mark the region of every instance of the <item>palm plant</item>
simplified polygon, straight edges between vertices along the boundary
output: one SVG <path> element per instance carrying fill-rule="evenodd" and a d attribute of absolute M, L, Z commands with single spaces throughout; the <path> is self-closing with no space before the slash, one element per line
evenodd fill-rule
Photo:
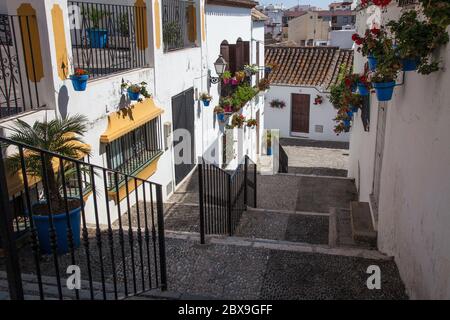
<path fill-rule="evenodd" d="M 76 159 L 83 155 L 90 155 L 90 148 L 84 144 L 81 138 L 87 131 L 88 127 L 88 123 L 87 118 L 83 115 L 75 115 L 61 119 L 57 119 L 49 121 L 36 121 L 32 126 L 25 122 L 19 119 L 15 122 L 16 126 L 8 128 L 13 132 L 8 138 L 20 144 L 31 146 L 67 157 Z M 28 149 L 24 153 L 25 166 L 27 174 L 42 181 L 47 181 L 49 201 L 51 206 L 52 214 L 64 212 L 65 204 L 60 193 L 61 178 L 60 173 L 61 170 L 55 170 L 55 166 L 59 169 L 60 162 L 53 156 L 49 154 L 33 151 Z M 20 153 L 16 153 L 7 158 L 7 164 L 12 172 L 18 172 L 22 169 Z M 70 168 L 73 163 L 69 161 L 64 161 L 64 167 L 68 169 L 63 171 L 67 175 L 76 173 Z M 80 206 L 77 200 L 76 205 Z"/>

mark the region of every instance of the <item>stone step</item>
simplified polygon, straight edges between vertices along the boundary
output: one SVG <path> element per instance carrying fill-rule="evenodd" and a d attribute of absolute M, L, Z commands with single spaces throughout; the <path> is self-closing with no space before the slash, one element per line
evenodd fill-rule
<path fill-rule="evenodd" d="M 377 233 L 374 229 L 372 221 L 369 203 L 363 202 L 351 201 L 350 211 L 352 234 L 353 240 L 357 243 L 368 244 L 371 246 L 376 247 L 377 243 Z"/>

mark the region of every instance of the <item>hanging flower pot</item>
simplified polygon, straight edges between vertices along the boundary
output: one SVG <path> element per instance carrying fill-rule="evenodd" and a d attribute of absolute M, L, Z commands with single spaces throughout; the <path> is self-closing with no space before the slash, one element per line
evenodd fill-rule
<path fill-rule="evenodd" d="M 413 59 L 402 59 L 401 61 L 402 67 L 402 71 L 413 71 L 417 70 L 417 67 L 419 60 L 415 58 Z"/>
<path fill-rule="evenodd" d="M 232 78 L 231 79 L 231 85 L 234 85 L 235 86 L 239 84 L 239 81 L 234 77 Z"/>
<path fill-rule="evenodd" d="M 270 66 L 266 66 L 265 69 L 265 75 L 268 76 L 270 76 L 268 75 L 272 72 L 272 68 Z"/>
<path fill-rule="evenodd" d="M 223 78 L 223 82 L 226 86 L 227 85 L 230 83 L 230 79 L 228 78 Z"/>
<path fill-rule="evenodd" d="M 378 101 L 390 101 L 392 98 L 393 92 L 395 85 L 396 85 L 394 80 L 390 82 L 373 82 L 372 85 L 376 92 L 377 97 Z"/>
<path fill-rule="evenodd" d="M 357 88 L 358 86 L 358 91 L 361 96 L 368 96 L 370 93 L 369 89 L 365 83 L 359 82 L 358 81 Z"/>
<path fill-rule="evenodd" d="M 200 100 L 202 100 L 204 106 L 207 107 L 210 105 L 210 101 L 212 100 L 212 96 L 205 92 L 200 95 Z"/>
<path fill-rule="evenodd" d="M 352 118 L 353 116 L 353 111 L 351 110 L 347 112 L 348 117 Z"/>
<path fill-rule="evenodd" d="M 139 100 L 140 94 L 139 90 L 138 92 L 133 91 L 132 87 L 131 89 L 130 87 L 127 91 L 129 99 L 132 101 L 136 101 Z"/>
<path fill-rule="evenodd" d="M 85 91 L 87 86 L 87 82 L 89 78 L 89 73 L 87 70 L 81 69 L 75 69 L 75 70 L 74 74 L 70 76 L 71 81 L 75 91 Z"/>
<path fill-rule="evenodd" d="M 225 114 L 223 113 L 217 113 L 217 120 L 220 122 L 225 122 Z"/>
<path fill-rule="evenodd" d="M 344 126 L 349 128 L 351 124 L 351 121 L 348 119 L 344 120 L 343 119 Z"/>
<path fill-rule="evenodd" d="M 85 91 L 87 87 L 87 82 L 89 78 L 89 75 L 71 75 L 70 78 L 72 82 L 74 90 L 77 91 Z"/>
<path fill-rule="evenodd" d="M 359 106 L 355 106 L 351 105 L 350 106 L 349 105 L 350 109 L 353 113 L 357 113 L 359 108 L 357 107 Z"/>
<path fill-rule="evenodd" d="M 375 71 L 377 66 L 377 59 L 374 55 L 370 54 L 368 56 L 368 64 L 369 68 L 371 71 Z"/>

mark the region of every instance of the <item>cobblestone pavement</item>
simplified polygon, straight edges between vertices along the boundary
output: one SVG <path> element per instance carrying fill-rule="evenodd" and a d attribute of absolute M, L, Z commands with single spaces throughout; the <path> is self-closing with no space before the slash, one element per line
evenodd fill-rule
<path fill-rule="evenodd" d="M 348 143 L 327 141 L 319 141 L 304 139 L 290 139 L 284 138 L 279 140 L 289 158 L 289 173 L 295 173 L 312 175 L 333 176 L 339 176 L 343 177 L 347 176 L 348 162 Z"/>
<path fill-rule="evenodd" d="M 324 213 L 328 213 L 330 207 L 338 207 L 345 208 L 349 207 L 350 201 L 356 200 L 356 190 L 353 180 L 348 179 L 310 176 L 283 175 L 269 176 L 261 175 L 258 178 L 258 207 L 264 209 L 298 211 Z"/>
<path fill-rule="evenodd" d="M 241 221 L 236 231 L 236 236 L 240 237 L 268 239 L 315 244 L 328 244 L 328 231 L 329 225 L 328 216 L 322 216 L 282 213 L 266 211 L 256 211 L 251 209 L 243 214 Z"/>

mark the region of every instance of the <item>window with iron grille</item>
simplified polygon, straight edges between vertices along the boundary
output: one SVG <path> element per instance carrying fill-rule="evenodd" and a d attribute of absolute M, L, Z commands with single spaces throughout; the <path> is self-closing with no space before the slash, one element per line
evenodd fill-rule
<path fill-rule="evenodd" d="M 134 175 L 146 167 L 152 162 L 161 154 L 163 149 L 161 136 L 160 117 L 159 117 L 152 120 L 106 145 L 107 160 L 108 162 L 108 168 L 114 170 L 130 175 Z M 109 177 L 110 187 L 114 187 L 113 177 Z M 119 185 L 126 178 L 122 175 L 120 178 Z"/>
<path fill-rule="evenodd" d="M 162 0 L 162 22 L 164 49 L 165 52 L 191 47 L 195 47 L 197 43 L 197 32 L 196 9 L 195 3 L 193 1 L 179 0 Z"/>

